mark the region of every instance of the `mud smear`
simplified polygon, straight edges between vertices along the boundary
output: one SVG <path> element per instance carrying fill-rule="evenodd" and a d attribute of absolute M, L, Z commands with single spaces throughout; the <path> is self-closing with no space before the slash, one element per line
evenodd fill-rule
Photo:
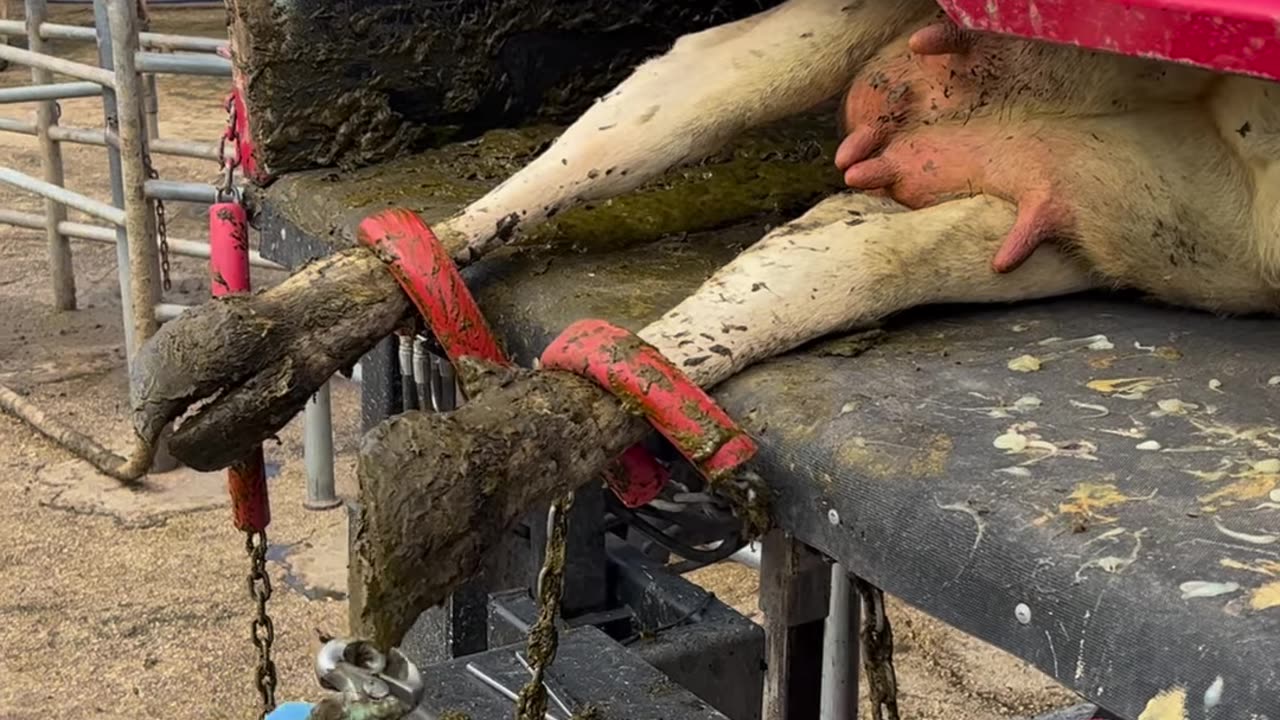
<path fill-rule="evenodd" d="M 515 241 L 516 247 L 562 247 L 578 251 L 622 248 L 664 237 L 721 228 L 751 217 L 798 212 L 844 186 L 839 173 L 823 159 L 833 154 L 836 140 L 831 131 L 830 112 L 825 108 L 749 132 L 721 151 L 699 161 L 675 168 L 634 190 L 607 201 L 564 210 Z M 355 224 L 366 215 L 389 206 L 411 209 L 432 225 L 447 219 L 532 161 L 561 131 L 559 126 L 542 125 L 514 130 L 494 130 L 474 139 L 353 171 L 317 170 L 292 174 L 253 194 L 255 201 L 286 217 L 297 229 L 336 250 L 352 244 Z M 270 255 L 277 238 L 264 234 L 262 251 Z"/>
<path fill-rule="evenodd" d="M 281 3 L 270 0 L 236 0 L 230 4 L 236 59 L 244 75 L 253 133 L 260 159 L 276 174 L 319 166 L 354 167 L 477 135 L 489 129 L 541 122 L 567 122 L 620 82 L 642 60 L 665 51 L 677 36 L 743 17 L 777 3 L 757 0 L 700 0 L 676 3 L 637 3 L 620 0 L 570 0 L 553 3 L 410 0 L 374 0 L 347 4 L 338 12 L 332 3 L 312 0 Z"/>

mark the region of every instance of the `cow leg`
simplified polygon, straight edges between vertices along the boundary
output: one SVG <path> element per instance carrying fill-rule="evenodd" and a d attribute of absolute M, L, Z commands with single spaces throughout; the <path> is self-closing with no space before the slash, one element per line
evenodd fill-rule
<path fill-rule="evenodd" d="M 748 366 L 825 335 L 867 325 L 898 311 L 920 305 L 948 302 L 1009 302 L 1083 291 L 1095 285 L 1086 267 L 1047 245 L 1015 271 L 1003 275 L 992 270 L 990 259 L 1017 218 L 1013 204 L 983 195 L 910 211 L 891 201 L 848 192 L 827 199 L 801 217 L 774 230 L 706 281 L 698 291 L 639 333 L 703 387 L 714 385 Z"/>
<path fill-rule="evenodd" d="M 745 19 L 679 38 L 668 53 L 640 65 L 630 76 L 578 118 L 547 151 L 438 229 L 443 235 L 465 239 L 467 247 L 461 258 L 473 259 L 508 240 L 511 236 L 577 204 L 605 199 L 632 190 L 673 167 L 712 154 L 743 131 L 813 107 L 843 90 L 857 68 L 886 42 L 937 10 L 932 0 L 791 0 Z"/>

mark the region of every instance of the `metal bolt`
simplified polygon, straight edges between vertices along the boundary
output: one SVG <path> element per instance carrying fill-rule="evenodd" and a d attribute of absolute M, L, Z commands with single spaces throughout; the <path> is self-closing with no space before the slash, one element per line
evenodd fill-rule
<path fill-rule="evenodd" d="M 840 517 L 838 511 L 834 508 L 828 509 L 828 520 L 831 525 L 840 525 Z"/>
<path fill-rule="evenodd" d="M 389 689 L 387 685 L 379 679 L 373 678 L 369 678 L 363 684 L 362 689 L 367 696 L 372 699 L 377 700 L 387 697 L 389 694 Z"/>
<path fill-rule="evenodd" d="M 1024 625 L 1031 623 L 1032 612 L 1030 607 L 1024 603 L 1019 603 L 1015 608 L 1015 616 L 1018 622 Z"/>

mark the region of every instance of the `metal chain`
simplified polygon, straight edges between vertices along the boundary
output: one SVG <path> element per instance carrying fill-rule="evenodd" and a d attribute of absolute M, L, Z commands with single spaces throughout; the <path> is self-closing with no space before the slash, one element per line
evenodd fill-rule
<path fill-rule="evenodd" d="M 160 198 L 154 199 L 157 238 L 159 243 L 159 247 L 161 266 L 162 286 L 165 291 L 171 290 L 170 264 L 169 249 L 167 234 L 167 221 L 164 203 Z M 159 175 L 152 164 L 150 154 L 144 153 L 144 165 L 149 179 L 158 179 Z"/>
<path fill-rule="evenodd" d="M 873 720 L 899 720 L 898 694 L 893 656 L 894 649 L 892 628 L 888 618 L 883 591 L 862 578 L 854 576 L 853 583 L 863 606 L 863 619 L 860 631 L 861 646 L 871 705 Z"/>
<path fill-rule="evenodd" d="M 272 593 L 271 581 L 266 568 L 266 553 L 268 545 L 265 531 L 248 531 L 246 535 L 246 549 L 251 559 L 251 571 L 248 577 L 249 594 L 256 604 L 256 615 L 252 622 L 252 641 L 258 653 L 255 681 L 262 701 L 262 712 L 260 717 L 264 719 L 276 707 L 275 692 L 278 682 L 277 672 L 271 653 L 274 637 L 274 625 L 267 611 L 267 603 Z M 236 148 L 238 137 L 236 128 L 238 118 L 233 95 L 229 95 L 224 107 L 228 115 L 227 126 L 220 139 L 218 147 L 218 160 L 221 174 L 218 192 L 218 201 L 238 200 L 234 187 L 234 172 L 239 163 L 238 153 L 234 152 L 229 160 L 226 151 L 228 140 Z"/>
<path fill-rule="evenodd" d="M 260 717 L 264 718 L 276 707 L 275 694 L 277 683 L 276 667 L 271 657 L 271 651 L 274 640 L 274 625 L 267 611 L 267 602 L 272 594 L 272 587 L 266 565 L 266 553 L 268 545 L 265 531 L 248 531 L 246 535 L 246 550 L 251 560 L 251 570 L 247 578 L 250 597 L 256 602 L 257 614 L 252 623 L 252 638 L 259 655 L 256 671 L 256 685 L 261 696 L 263 710 Z"/>
<path fill-rule="evenodd" d="M 224 106 L 228 116 L 227 126 L 220 140 L 218 148 L 218 159 L 221 172 L 220 182 L 218 186 L 219 199 L 224 201 L 235 198 L 234 175 L 235 170 L 240 164 L 241 160 L 239 156 L 238 113 L 234 95 L 229 95 Z M 228 142 L 231 143 L 233 151 L 229 159 L 226 151 Z"/>
<path fill-rule="evenodd" d="M 546 670 L 554 660 L 558 646 L 558 632 L 556 623 L 560 613 L 567 546 L 568 514 L 575 496 L 571 493 L 551 504 L 547 520 L 547 539 L 543 566 L 539 574 L 536 589 L 539 605 L 538 618 L 530 629 L 527 640 L 527 655 L 532 672 L 530 680 L 520 691 L 517 702 L 516 720 L 543 720 L 546 715 L 546 688 L 543 682 Z"/>

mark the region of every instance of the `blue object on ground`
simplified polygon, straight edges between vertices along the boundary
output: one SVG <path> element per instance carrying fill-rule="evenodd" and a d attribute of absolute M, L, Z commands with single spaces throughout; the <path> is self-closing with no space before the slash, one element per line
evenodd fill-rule
<path fill-rule="evenodd" d="M 310 703 L 298 702 L 288 702 L 277 706 L 277 708 L 267 715 L 265 720 L 305 720 L 309 717 L 312 706 Z"/>

